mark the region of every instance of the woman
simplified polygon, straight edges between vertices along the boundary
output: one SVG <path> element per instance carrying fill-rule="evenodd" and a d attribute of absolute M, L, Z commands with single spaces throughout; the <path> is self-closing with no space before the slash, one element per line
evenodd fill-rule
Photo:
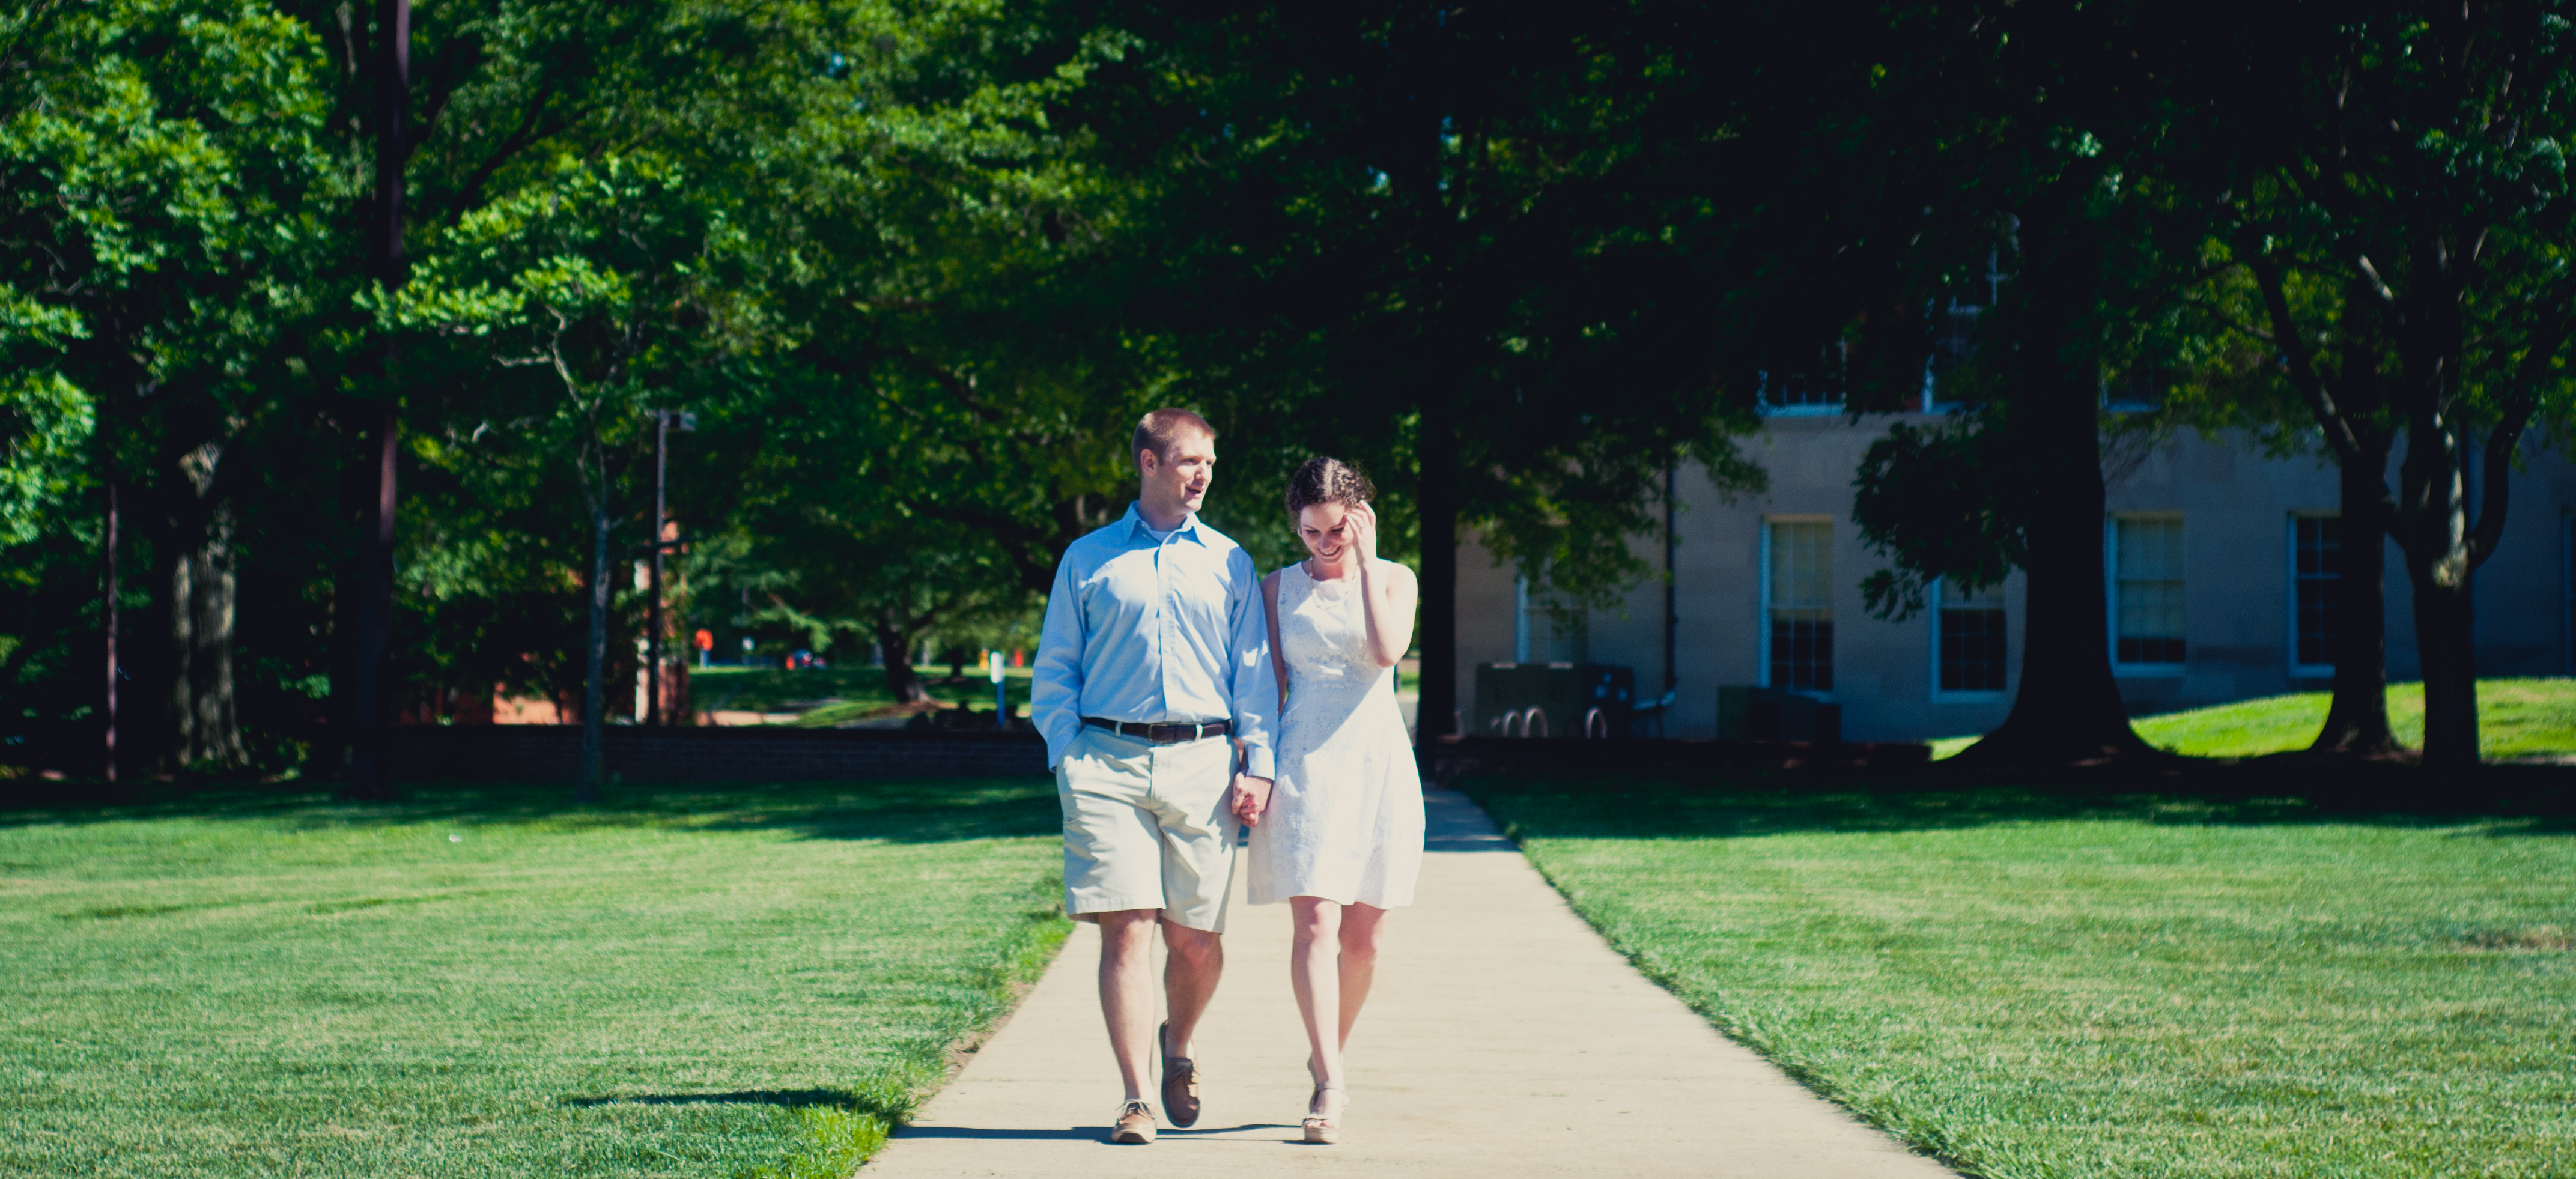
<path fill-rule="evenodd" d="M 1315 1086 L 1302 1127 L 1307 1143 L 1337 1143 L 1347 1099 L 1342 1051 L 1371 984 L 1386 910 L 1411 903 L 1423 849 L 1424 807 L 1411 744 L 1395 697 L 1393 667 L 1409 645 L 1417 595 L 1415 575 L 1404 566 L 1376 558 L 1377 526 L 1366 479 L 1336 459 L 1315 458 L 1300 467 L 1290 481 L 1286 501 L 1309 557 L 1264 579 L 1273 664 L 1286 697 L 1278 743 L 1276 781 L 1266 805 L 1243 816 L 1253 822 L 1247 900 L 1255 905 L 1287 901 L 1293 907 L 1292 983 L 1310 1043 L 1309 1067 Z"/>

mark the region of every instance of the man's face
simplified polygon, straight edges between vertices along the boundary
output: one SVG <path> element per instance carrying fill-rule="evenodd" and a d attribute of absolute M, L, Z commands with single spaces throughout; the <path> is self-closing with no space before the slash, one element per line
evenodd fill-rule
<path fill-rule="evenodd" d="M 1168 458 L 1148 450 L 1139 452 L 1142 480 L 1141 497 L 1148 506 L 1164 512 L 1194 513 L 1200 510 L 1211 479 L 1215 457 L 1212 437 L 1194 432 L 1184 432 L 1167 447 Z"/>

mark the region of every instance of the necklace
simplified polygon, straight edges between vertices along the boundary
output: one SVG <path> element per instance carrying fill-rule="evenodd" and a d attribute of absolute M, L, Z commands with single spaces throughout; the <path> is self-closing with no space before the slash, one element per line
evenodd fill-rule
<path fill-rule="evenodd" d="M 1318 576 L 1316 559 L 1310 557 L 1301 563 L 1309 580 L 1319 584 L 1333 584 L 1353 580 L 1356 575 L 1356 562 L 1351 572 L 1337 577 Z"/>

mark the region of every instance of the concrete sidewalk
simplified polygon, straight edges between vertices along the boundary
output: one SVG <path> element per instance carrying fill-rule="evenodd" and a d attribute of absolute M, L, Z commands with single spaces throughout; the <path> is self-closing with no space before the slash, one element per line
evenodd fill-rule
<path fill-rule="evenodd" d="M 1309 1147 L 1295 1141 L 1308 1092 L 1304 1040 L 1287 980 L 1288 906 L 1245 906 L 1240 868 L 1229 923 L 1227 976 L 1197 1037 L 1205 1112 L 1199 1125 L 1139 1148 L 1107 1145 L 1103 1137 L 1120 1095 L 1096 1003 L 1096 927 L 1078 924 L 1072 941 L 1012 1018 L 861 1174 L 869 1179 L 963 1176 L 1095 1176 L 1248 1179 L 1271 1175 L 1402 1176 L 1711 1176 L 1819 1179 L 1938 1179 L 1951 1173 L 1864 1126 L 1730 1041 L 1611 951 L 1465 797 L 1437 791 L 1430 795 L 1430 844 L 1416 906 L 1392 915 L 1377 985 L 1349 1046 L 1350 1102 L 1342 1145 Z"/>

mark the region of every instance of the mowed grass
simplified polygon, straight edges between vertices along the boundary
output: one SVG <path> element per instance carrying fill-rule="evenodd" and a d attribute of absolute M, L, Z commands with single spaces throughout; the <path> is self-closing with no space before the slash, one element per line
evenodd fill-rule
<path fill-rule="evenodd" d="M 2331 694 L 2314 692 L 2258 698 L 2221 705 L 2136 718 L 2132 726 L 2150 743 L 2173 752 L 2204 757 L 2253 756 L 2307 748 L 2323 728 Z M 2479 680 L 2480 746 L 2488 758 L 2576 753 L 2576 680 L 2561 678 Z M 2423 729 L 2422 685 L 2418 681 L 2392 684 L 2386 690 L 2391 724 L 2400 742 L 2412 748 L 2421 745 Z M 1935 758 L 1951 756 L 1979 739 L 1968 735 L 1933 741 Z"/>
<path fill-rule="evenodd" d="M 625 791 L 598 807 L 568 806 L 563 788 L 422 789 L 400 804 L 343 805 L 326 796 L 222 791 L 127 808 L 0 807 L 0 1176 L 846 1176 L 944 1072 L 947 1047 L 993 1022 L 1060 945 L 1056 804 L 1041 780 L 779 787 L 724 794 Z"/>
<path fill-rule="evenodd" d="M 2020 790 L 1789 792 L 1746 783 L 1701 787 L 1468 782 L 1578 910 L 1646 971 L 1732 1035 L 1875 1123 L 1972 1174 L 1991 1177 L 2538 1177 L 2576 1175 L 2576 826 L 2565 819 L 2336 819 L 2290 799 L 2228 804 L 2177 798 L 2077 798 Z"/>
<path fill-rule="evenodd" d="M 791 670 L 780 667 L 721 666 L 691 670 L 693 707 L 698 710 L 799 711 L 799 725 L 818 726 L 860 719 L 889 708 L 896 702 L 885 686 L 884 669 L 870 666 Z M 966 704 L 990 714 L 994 696 L 992 686 L 981 664 L 968 665 L 963 681 L 947 682 L 947 665 L 923 665 L 915 670 L 932 699 L 949 704 Z M 1004 668 L 1014 715 L 1025 714 L 1029 700 L 1030 668 Z"/>

